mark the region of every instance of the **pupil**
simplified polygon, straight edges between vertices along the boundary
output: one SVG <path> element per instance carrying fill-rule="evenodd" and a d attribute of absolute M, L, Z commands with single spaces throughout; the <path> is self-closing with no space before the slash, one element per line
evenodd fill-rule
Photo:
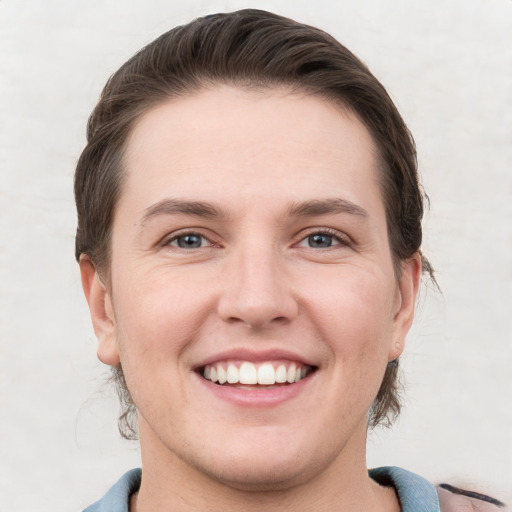
<path fill-rule="evenodd" d="M 190 235 L 185 235 L 178 238 L 177 241 L 179 247 L 182 248 L 197 248 L 201 247 L 202 240 L 200 236 L 192 234 L 188 234 Z"/>
<path fill-rule="evenodd" d="M 320 248 L 329 247 L 332 245 L 332 236 L 323 234 L 316 234 L 309 237 L 309 243 L 310 247 Z"/>

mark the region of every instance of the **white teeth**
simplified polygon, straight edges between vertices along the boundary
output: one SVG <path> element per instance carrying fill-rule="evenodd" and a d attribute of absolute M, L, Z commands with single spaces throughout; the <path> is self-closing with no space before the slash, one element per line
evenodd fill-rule
<path fill-rule="evenodd" d="M 238 383 L 239 381 L 239 371 L 237 367 L 233 364 L 229 364 L 228 366 L 227 373 L 227 382 L 231 384 Z"/>
<path fill-rule="evenodd" d="M 276 371 L 275 380 L 278 383 L 282 383 L 286 382 L 287 378 L 287 371 L 285 365 L 281 364 L 283 365 L 279 365 Z"/>
<path fill-rule="evenodd" d="M 217 375 L 218 381 L 220 384 L 224 384 L 227 380 L 226 370 L 221 366 L 219 365 L 217 368 Z"/>
<path fill-rule="evenodd" d="M 292 383 L 295 382 L 296 368 L 295 364 L 293 363 L 292 363 L 287 372 L 287 381 L 288 383 Z"/>
<path fill-rule="evenodd" d="M 310 368 L 306 366 L 292 362 L 288 364 L 267 362 L 257 363 L 246 361 L 239 363 L 227 361 L 223 363 L 217 363 L 205 366 L 203 370 L 203 377 L 208 380 L 214 383 L 225 384 L 226 382 L 230 384 L 257 385 L 272 386 L 276 384 L 282 384 L 287 383 L 292 384 L 300 381 L 308 375 Z"/>
<path fill-rule="evenodd" d="M 255 365 L 249 362 L 243 362 L 240 367 L 239 372 L 239 382 L 242 384 L 257 384 L 257 371 Z"/>
<path fill-rule="evenodd" d="M 275 371 L 273 366 L 270 362 L 262 364 L 257 371 L 258 380 L 258 384 L 263 385 L 271 385 L 275 384 L 276 380 L 275 375 Z"/>

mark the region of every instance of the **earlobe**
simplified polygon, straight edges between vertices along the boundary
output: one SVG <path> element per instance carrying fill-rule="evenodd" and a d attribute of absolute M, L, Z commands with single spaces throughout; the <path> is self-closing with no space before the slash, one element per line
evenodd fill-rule
<path fill-rule="evenodd" d="M 406 336 L 413 322 L 417 296 L 421 275 L 421 260 L 418 252 L 414 256 L 402 263 L 402 271 L 399 283 L 399 306 L 394 318 L 393 339 L 390 349 L 389 358 L 390 361 L 398 358 L 404 350 Z"/>
<path fill-rule="evenodd" d="M 79 262 L 80 268 L 82 285 L 89 308 L 94 329 L 96 335 L 98 340 L 98 347 L 97 354 L 99 359 L 104 363 L 110 365 L 114 365 L 120 362 L 117 340 L 117 333 L 115 320 L 111 297 L 92 262 L 86 255 L 82 255 Z"/>

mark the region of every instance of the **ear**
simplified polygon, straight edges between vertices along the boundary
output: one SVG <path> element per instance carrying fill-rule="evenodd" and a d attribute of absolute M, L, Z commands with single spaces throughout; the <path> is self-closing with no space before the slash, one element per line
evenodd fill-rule
<path fill-rule="evenodd" d="M 393 322 L 393 337 L 390 349 L 389 356 L 390 361 L 397 359 L 402 353 L 404 349 L 406 336 L 413 322 L 417 296 L 421 275 L 421 261 L 420 254 L 416 253 L 413 257 L 403 262 L 401 266 L 401 276 L 398 285 L 398 296 L 397 307 Z"/>
<path fill-rule="evenodd" d="M 82 255 L 79 262 L 80 268 L 82 285 L 86 299 L 88 303 L 94 330 L 98 340 L 97 356 L 104 363 L 110 365 L 117 365 L 120 361 L 117 339 L 117 332 L 111 296 L 102 281 L 96 269 L 88 256 Z"/>

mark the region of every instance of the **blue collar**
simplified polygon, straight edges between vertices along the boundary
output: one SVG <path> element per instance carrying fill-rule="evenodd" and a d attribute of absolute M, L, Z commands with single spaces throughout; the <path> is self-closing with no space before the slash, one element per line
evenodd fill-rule
<path fill-rule="evenodd" d="M 402 512 L 440 512 L 440 505 L 437 491 L 434 485 L 420 476 L 398 467 L 382 467 L 373 469 L 369 471 L 369 476 L 378 483 L 385 486 L 393 487 L 397 493 L 402 508 Z"/>
<path fill-rule="evenodd" d="M 396 490 L 403 512 L 440 512 L 440 508 L 437 491 L 434 485 L 418 475 L 397 467 L 381 467 L 369 471 L 369 476 L 379 484 L 392 487 Z M 107 492 L 103 498 L 87 508 L 82 512 L 129 512 L 130 497 L 140 488 L 142 472 L 140 468 L 128 472 Z"/>

